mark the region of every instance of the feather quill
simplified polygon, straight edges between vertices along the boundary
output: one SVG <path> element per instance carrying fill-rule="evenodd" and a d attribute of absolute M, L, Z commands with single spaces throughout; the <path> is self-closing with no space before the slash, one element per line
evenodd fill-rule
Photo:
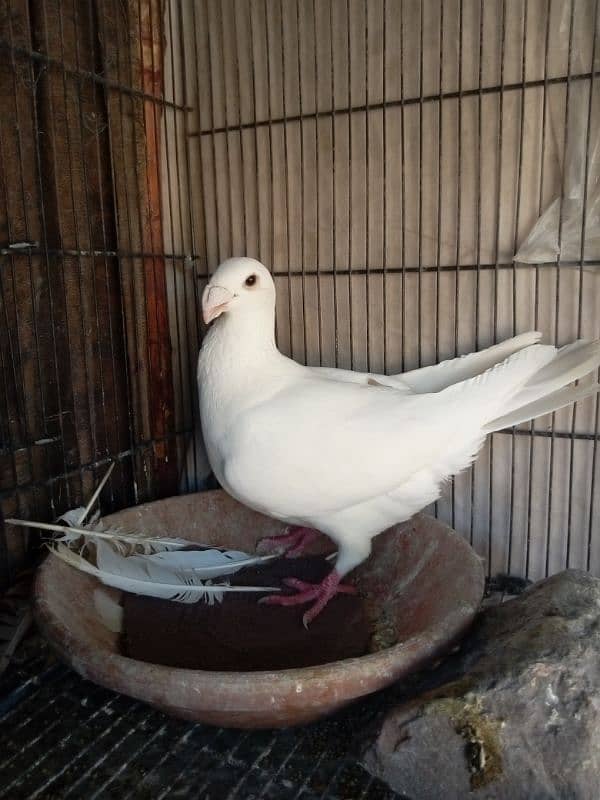
<path fill-rule="evenodd" d="M 225 592 L 267 592 L 278 591 L 278 587 L 233 586 L 226 584 L 215 584 L 201 580 L 194 570 L 175 569 L 149 561 L 152 556 L 122 556 L 107 543 L 100 540 L 96 543 L 96 566 L 60 542 L 48 546 L 52 554 L 71 566 L 96 577 L 103 583 L 114 588 L 140 595 L 172 600 L 185 603 L 191 603 L 203 600 L 209 603 L 220 602 Z"/>
<path fill-rule="evenodd" d="M 108 529 L 104 530 L 85 528 L 75 526 L 63 525 L 11 518 L 6 518 L 5 523 L 20 527 L 30 527 L 63 534 L 55 540 L 64 544 L 70 544 L 82 537 L 94 540 L 107 540 L 113 542 L 118 549 L 123 550 L 139 548 L 146 553 L 180 549 L 188 546 L 201 547 L 205 546 L 192 541 L 179 538 L 160 536 L 152 536 L 136 532 L 128 532 L 117 529 Z"/>
<path fill-rule="evenodd" d="M 76 526 L 81 527 L 85 521 L 94 505 L 99 497 L 102 490 L 109 478 L 116 464 L 113 460 L 105 474 L 85 507 L 81 509 L 81 512 L 75 522 Z M 99 518 L 99 509 L 96 513 L 95 518 Z"/>
<path fill-rule="evenodd" d="M 67 511 L 56 519 L 56 523 L 64 522 L 70 527 L 81 528 L 85 522 L 112 472 L 115 466 L 115 462 L 113 462 L 108 469 L 85 507 L 81 506 Z M 89 527 L 101 517 L 99 508 L 92 516 L 87 527 Z M 67 537 L 66 534 L 62 540 L 66 541 Z M 79 538 L 75 535 L 72 539 Z"/>
<path fill-rule="evenodd" d="M 145 552 L 157 552 L 161 550 L 176 550 L 183 547 L 201 547 L 206 546 L 184 539 L 180 539 L 168 536 L 150 536 L 144 533 L 122 531 L 115 528 L 110 528 L 106 530 L 102 530 L 65 525 L 58 525 L 52 522 L 35 522 L 29 519 L 11 519 L 3 520 L 9 525 L 15 525 L 22 528 L 39 528 L 39 530 L 63 534 L 56 541 L 66 544 L 70 544 L 83 536 L 89 539 L 104 539 L 117 543 L 117 547 L 121 543 L 141 548 Z"/>

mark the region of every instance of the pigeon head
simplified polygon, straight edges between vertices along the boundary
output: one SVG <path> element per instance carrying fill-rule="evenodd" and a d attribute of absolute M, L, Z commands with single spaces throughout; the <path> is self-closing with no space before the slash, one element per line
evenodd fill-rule
<path fill-rule="evenodd" d="M 237 315 L 246 312 L 273 312 L 275 301 L 275 287 L 270 272 L 258 261 L 252 258 L 241 257 L 228 259 L 219 266 L 204 289 L 202 300 L 202 311 L 204 322 L 207 324 L 223 314 Z"/>

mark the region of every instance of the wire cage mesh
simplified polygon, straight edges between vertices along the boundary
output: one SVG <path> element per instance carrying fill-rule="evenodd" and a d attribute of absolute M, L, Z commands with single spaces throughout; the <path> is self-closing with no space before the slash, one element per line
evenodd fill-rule
<path fill-rule="evenodd" d="M 209 471 L 200 440 L 194 372 L 202 331 L 198 313 L 198 296 L 217 263 L 232 255 L 253 255 L 272 269 L 278 291 L 277 338 L 280 349 L 305 363 L 393 373 L 465 353 L 534 327 L 557 344 L 600 335 L 599 253 L 588 245 L 587 231 L 598 225 L 592 201 L 598 179 L 599 80 L 598 0 L 200 0 L 0 0 L 0 175 L 0 499 L 4 515 L 49 519 L 82 502 L 112 459 L 118 464 L 101 498 L 104 511 L 202 486 Z M 469 538 L 492 572 L 507 571 L 536 578 L 570 565 L 600 572 L 599 401 L 588 399 L 546 418 L 492 435 L 472 470 L 457 477 L 432 511 Z M 556 248 L 521 265 L 513 258 L 546 208 L 557 199 Z M 28 557 L 22 535 L 7 531 L 0 539 L 0 583 L 7 584 Z M 581 209 L 575 255 L 561 246 L 575 185 Z"/>

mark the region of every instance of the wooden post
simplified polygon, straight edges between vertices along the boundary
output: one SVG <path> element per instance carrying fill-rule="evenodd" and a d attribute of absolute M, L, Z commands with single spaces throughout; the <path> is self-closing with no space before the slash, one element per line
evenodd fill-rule
<path fill-rule="evenodd" d="M 154 254 L 144 258 L 144 269 L 146 280 L 146 318 L 148 334 L 150 395 L 149 399 L 155 460 L 154 466 L 160 495 L 177 492 L 178 475 L 176 449 L 174 434 L 174 397 L 171 358 L 172 353 L 169 328 L 165 261 L 161 254 L 164 248 L 161 197 L 161 163 L 160 130 L 162 108 L 153 99 L 145 98 L 144 103 L 144 125 L 146 137 L 147 214 L 143 221 L 143 235 L 142 252 Z M 144 0 L 141 6 L 142 82 L 143 93 L 158 99 L 163 95 L 163 16 L 161 0 Z"/>
<path fill-rule="evenodd" d="M 161 197 L 161 140 L 163 72 L 163 15 L 160 0 L 129 0 L 123 4 L 108 0 L 96 0 L 101 25 L 98 34 L 102 44 L 104 75 L 117 85 L 130 87 L 134 94 L 110 90 L 106 94 L 116 210 L 118 248 L 120 253 L 123 309 L 127 339 L 134 443 L 153 442 L 150 464 L 143 454 L 136 462 L 136 469 L 145 473 L 136 477 L 141 500 L 176 493 L 178 474 L 175 435 L 174 396 L 171 362 L 172 352 L 169 327 Z"/>

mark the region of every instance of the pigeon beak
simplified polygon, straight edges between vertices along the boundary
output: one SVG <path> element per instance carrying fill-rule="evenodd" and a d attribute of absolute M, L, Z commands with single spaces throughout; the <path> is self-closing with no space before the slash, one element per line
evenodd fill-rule
<path fill-rule="evenodd" d="M 225 311 L 230 303 L 234 298 L 234 294 L 224 287 L 212 285 L 208 284 L 205 288 L 202 297 L 202 312 L 204 321 L 207 325 Z"/>

